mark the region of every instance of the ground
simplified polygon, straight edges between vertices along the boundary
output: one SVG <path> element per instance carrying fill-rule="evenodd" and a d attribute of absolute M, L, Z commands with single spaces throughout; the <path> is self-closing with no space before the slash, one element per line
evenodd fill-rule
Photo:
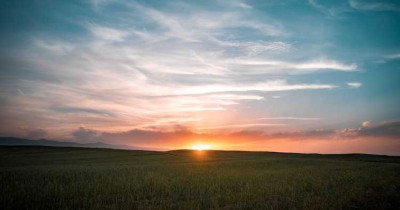
<path fill-rule="evenodd" d="M 74 148 L 38 147 L 0 147 L 0 206 L 4 209 L 400 209 L 400 157 L 379 156 L 355 154 L 342 155 L 290 154 L 263 152 L 201 151 L 179 151 L 161 152 Z"/>

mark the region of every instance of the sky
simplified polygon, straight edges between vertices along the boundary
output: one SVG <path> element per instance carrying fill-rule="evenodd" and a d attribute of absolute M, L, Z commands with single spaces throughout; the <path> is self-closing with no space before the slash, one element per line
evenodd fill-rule
<path fill-rule="evenodd" d="M 209 145 L 211 149 L 320 153 L 363 153 L 400 155 L 400 1 L 337 0 L 333 1 L 312 0 L 184 1 L 73 0 L 69 1 L 47 0 L 26 0 L 12 1 L 0 0 L 0 136 L 12 136 L 33 139 L 50 139 L 83 143 L 100 142 L 154 148 L 175 149 L 190 148 L 194 145 Z"/>

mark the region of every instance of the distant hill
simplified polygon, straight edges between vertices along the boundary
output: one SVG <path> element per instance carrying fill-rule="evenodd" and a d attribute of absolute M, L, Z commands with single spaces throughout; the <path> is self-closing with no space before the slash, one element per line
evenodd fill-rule
<path fill-rule="evenodd" d="M 108 148 L 113 149 L 136 150 L 144 150 L 159 151 L 163 151 L 167 149 L 159 148 L 136 147 L 135 147 L 124 145 L 120 145 L 106 144 L 101 142 L 91 143 L 80 143 L 63 141 L 47 140 L 48 139 L 32 140 L 13 137 L 0 137 L 0 146 L 40 146 L 63 147 L 73 147 L 96 148 Z"/>

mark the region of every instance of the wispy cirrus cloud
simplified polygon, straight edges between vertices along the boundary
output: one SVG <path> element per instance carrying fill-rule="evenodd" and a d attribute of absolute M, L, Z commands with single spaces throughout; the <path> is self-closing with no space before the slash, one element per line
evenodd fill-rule
<path fill-rule="evenodd" d="M 400 59 L 400 53 L 396 53 L 398 54 L 389 54 L 384 56 L 384 58 L 392 60 L 399 59 Z"/>
<path fill-rule="evenodd" d="M 351 72 L 352 71 L 357 71 L 357 64 L 353 63 L 349 64 L 345 64 L 334 60 L 329 60 L 323 59 L 310 61 L 300 62 L 291 62 L 275 60 L 266 60 L 244 59 L 236 59 L 229 62 L 228 63 L 231 67 L 238 71 L 246 69 L 246 73 L 257 72 L 270 73 L 272 74 L 280 72 L 280 73 L 293 74 L 301 74 L 310 73 L 318 71 L 330 70 L 345 71 Z"/>
<path fill-rule="evenodd" d="M 58 107 L 54 107 L 53 110 L 57 112 L 69 114 L 67 113 L 86 113 L 98 115 L 102 115 L 110 117 L 111 117 L 115 116 L 113 114 L 106 111 L 99 110 L 90 108 L 72 107 L 64 106 L 60 106 Z"/>
<path fill-rule="evenodd" d="M 216 4 L 216 6 L 220 8 L 220 11 L 212 11 L 195 7 L 188 7 L 187 4 L 181 3 L 183 4 L 175 3 L 174 5 L 192 12 L 190 14 L 186 13 L 178 13 L 180 12 L 170 13 L 161 11 L 133 2 L 125 2 L 125 5 L 132 8 L 143 15 L 157 25 L 161 27 L 160 30 L 164 32 L 167 36 L 178 38 L 187 41 L 198 41 L 204 36 L 217 36 L 220 31 L 222 30 L 238 28 L 245 28 L 254 30 L 268 36 L 276 36 L 285 34 L 278 24 L 271 22 L 270 23 L 262 22 L 251 16 L 247 16 L 246 12 L 241 10 L 243 6 L 247 9 L 252 9 L 247 4 L 240 2 L 236 3 L 236 5 L 241 5 L 238 10 L 233 10 L 230 8 L 230 4 Z"/>
<path fill-rule="evenodd" d="M 358 88 L 362 86 L 362 83 L 358 82 L 350 82 L 346 84 L 350 87 L 357 88 Z"/>
<path fill-rule="evenodd" d="M 322 13 L 323 13 L 330 16 L 335 16 L 343 12 L 345 10 L 341 7 L 337 6 L 326 6 L 322 4 L 324 1 L 319 2 L 318 0 L 308 0 L 308 3 L 313 7 Z"/>
<path fill-rule="evenodd" d="M 129 35 L 129 33 L 125 32 L 125 31 L 107 27 L 95 25 L 91 25 L 90 24 L 89 29 L 93 34 L 95 36 L 103 40 L 110 41 L 123 41 L 125 37 Z"/>
<path fill-rule="evenodd" d="M 359 0 L 337 1 L 333 1 L 333 4 L 329 2 L 325 1 L 313 0 L 308 0 L 309 5 L 310 5 L 320 12 L 332 17 L 338 16 L 343 13 L 347 13 L 351 12 L 355 10 L 364 11 L 373 11 L 377 12 L 381 11 L 388 11 L 399 12 L 400 10 L 399 5 L 388 3 L 388 1 L 364 1 Z"/>
<path fill-rule="evenodd" d="M 263 118 L 258 118 L 258 120 L 292 120 L 309 121 L 316 121 L 321 120 L 320 118 L 304 117 L 265 117 Z"/>
<path fill-rule="evenodd" d="M 365 1 L 353 0 L 349 0 L 349 5 L 354 9 L 360 10 L 375 11 L 391 11 L 400 12 L 400 7 L 397 6 L 392 4 L 379 1 L 373 2 Z"/>
<path fill-rule="evenodd" d="M 231 124 L 215 126 L 207 127 L 202 127 L 198 129 L 201 130 L 212 130 L 219 129 L 217 130 L 224 129 L 229 129 L 246 128 L 254 128 L 271 127 L 280 126 L 284 126 L 287 124 L 277 123 L 250 123 L 248 124 Z"/>
<path fill-rule="evenodd" d="M 36 39 L 32 42 L 34 42 L 36 46 L 52 53 L 61 54 L 67 53 L 74 49 L 74 45 L 66 42 L 58 41 L 53 41 L 38 39 Z"/>

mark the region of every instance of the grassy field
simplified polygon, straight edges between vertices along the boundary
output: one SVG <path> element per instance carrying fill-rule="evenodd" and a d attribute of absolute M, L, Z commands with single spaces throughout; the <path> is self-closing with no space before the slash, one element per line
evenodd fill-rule
<path fill-rule="evenodd" d="M 0 147 L 0 182 L 1 190 L 0 203 L 1 209 L 400 209 L 400 157 L 394 157 L 363 155 L 308 155 L 259 152 L 183 151 L 157 152 L 101 149 L 35 147 Z"/>

